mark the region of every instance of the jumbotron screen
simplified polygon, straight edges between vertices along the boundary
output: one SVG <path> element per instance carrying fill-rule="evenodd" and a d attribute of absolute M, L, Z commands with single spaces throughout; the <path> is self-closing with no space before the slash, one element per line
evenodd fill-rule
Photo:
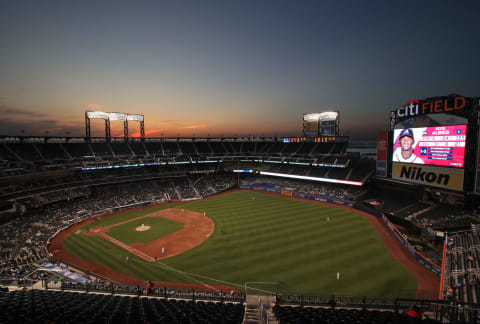
<path fill-rule="evenodd" d="M 451 126 L 440 126 L 415 128 L 395 129 L 393 139 L 393 153 L 392 162 L 398 162 L 463 168 L 464 164 L 467 125 L 453 125 Z"/>

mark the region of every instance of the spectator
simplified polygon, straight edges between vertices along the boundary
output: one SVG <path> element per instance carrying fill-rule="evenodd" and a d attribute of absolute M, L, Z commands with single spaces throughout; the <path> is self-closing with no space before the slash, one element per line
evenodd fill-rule
<path fill-rule="evenodd" d="M 422 315 L 418 307 L 419 306 L 414 305 L 411 310 L 410 310 L 406 313 L 409 317 L 417 319 L 421 319 L 422 317 Z"/>

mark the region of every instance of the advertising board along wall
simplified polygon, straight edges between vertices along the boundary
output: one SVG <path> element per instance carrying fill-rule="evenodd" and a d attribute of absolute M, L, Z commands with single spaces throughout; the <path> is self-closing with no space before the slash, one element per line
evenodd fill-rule
<path fill-rule="evenodd" d="M 418 165 L 407 163 L 393 163 L 392 174 L 392 178 L 398 180 L 436 187 L 452 190 L 463 191 L 464 169 L 460 168 L 453 168 L 424 165 Z"/>

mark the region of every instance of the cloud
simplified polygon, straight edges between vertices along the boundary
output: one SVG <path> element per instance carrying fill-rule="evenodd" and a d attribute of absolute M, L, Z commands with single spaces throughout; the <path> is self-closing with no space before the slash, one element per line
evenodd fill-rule
<path fill-rule="evenodd" d="M 180 127 L 182 129 L 195 129 L 208 128 L 208 125 L 204 124 L 195 124 L 197 125 L 192 125 Z"/>
<path fill-rule="evenodd" d="M 180 123 L 180 120 L 160 120 L 159 123 L 166 124 L 176 124 Z"/>
<path fill-rule="evenodd" d="M 0 120 L 0 133 L 3 135 L 28 135 L 26 136 L 44 135 L 48 130 L 48 135 L 53 135 L 64 136 L 67 134 L 74 136 L 79 136 L 83 135 L 84 127 L 70 122 L 63 123 L 65 122 L 54 120 L 20 120 L 8 118 L 4 118 Z"/>
<path fill-rule="evenodd" d="M 33 118 L 39 118 L 46 117 L 46 115 L 35 111 L 27 110 L 19 108 L 2 105 L 0 105 L 0 114 L 3 116 L 7 115 L 16 116 L 27 116 Z"/>
<path fill-rule="evenodd" d="M 148 130 L 149 129 L 145 130 L 145 136 L 148 137 L 162 137 L 166 135 L 166 134 L 167 133 L 162 130 L 156 129 Z M 136 130 L 133 132 L 129 130 L 129 137 L 140 137 L 140 131 L 138 130 Z"/>

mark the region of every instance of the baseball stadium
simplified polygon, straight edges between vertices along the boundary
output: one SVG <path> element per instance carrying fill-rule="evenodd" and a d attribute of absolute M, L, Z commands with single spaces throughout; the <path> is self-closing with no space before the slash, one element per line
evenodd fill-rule
<path fill-rule="evenodd" d="M 390 130 L 379 131 L 375 152 L 363 153 L 362 145 L 340 132 L 340 112 L 330 111 L 304 114 L 301 137 L 145 137 L 144 115 L 85 110 L 85 136 L 0 136 L 1 256 L 0 322 L 175 323 L 340 323 L 477 323 L 480 317 L 480 276 L 479 160 L 478 124 L 479 98 L 451 95 L 409 101 L 390 113 Z M 105 136 L 93 137 L 90 129 L 93 118 L 105 121 Z M 124 122 L 124 137 L 111 137 L 110 124 L 112 120 Z M 132 124 L 139 127 L 140 137 L 128 136 Z M 413 319 L 411 313 L 422 314 Z"/>

